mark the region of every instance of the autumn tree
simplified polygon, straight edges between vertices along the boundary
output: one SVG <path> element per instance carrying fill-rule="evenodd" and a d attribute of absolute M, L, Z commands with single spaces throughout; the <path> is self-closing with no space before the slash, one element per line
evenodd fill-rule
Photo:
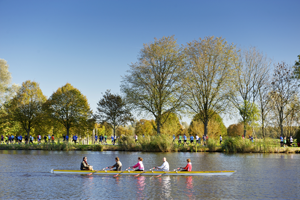
<path fill-rule="evenodd" d="M 156 132 L 153 126 L 153 124 L 154 124 L 156 123 L 152 120 L 141 119 L 137 122 L 136 123 L 135 130 L 135 134 L 140 135 L 144 135 L 142 134 L 152 136 Z"/>
<path fill-rule="evenodd" d="M 237 57 L 235 46 L 227 43 L 224 39 L 217 37 L 206 37 L 206 38 L 191 42 L 187 44 L 185 51 L 187 58 L 186 72 L 187 76 L 184 82 L 187 86 L 188 96 L 186 103 L 192 113 L 197 114 L 204 125 L 204 135 L 207 135 L 208 122 L 212 119 L 215 113 L 221 113 L 228 109 L 228 103 L 227 94 L 232 84 L 232 78 L 235 71 L 235 67 L 234 63 Z"/>
<path fill-rule="evenodd" d="M 182 53 L 173 36 L 171 37 L 164 37 L 160 39 L 155 39 L 154 43 L 144 44 L 144 47 L 141 51 L 137 62 L 130 65 L 130 69 L 127 75 L 124 76 L 122 82 L 121 89 L 129 103 L 133 105 L 137 111 L 150 113 L 154 116 L 158 135 L 161 131 L 161 128 L 169 116 L 169 113 L 175 113 L 182 109 L 186 95 L 186 91 L 183 87 L 182 80 L 186 73 L 183 68 L 184 62 L 184 54 Z M 163 119 L 163 115 L 167 116 Z"/>
<path fill-rule="evenodd" d="M 80 125 L 87 125 L 88 121 L 92 116 L 92 112 L 88 103 L 87 99 L 78 89 L 74 88 L 71 84 L 68 83 L 62 87 L 57 89 L 57 91 L 53 93 L 45 103 L 44 105 L 44 109 L 48 114 L 51 118 L 60 123 L 66 128 L 66 133 L 69 137 L 70 128 Z"/>
<path fill-rule="evenodd" d="M 41 121 L 43 118 L 43 113 L 42 108 L 43 104 L 46 100 L 46 98 L 43 94 L 41 89 L 40 88 L 38 83 L 29 81 L 27 81 L 23 83 L 21 87 L 8 105 L 7 109 L 11 120 L 14 121 L 19 122 L 22 128 L 26 131 L 27 135 L 28 136 L 29 136 L 31 129 L 38 125 Z"/>
<path fill-rule="evenodd" d="M 95 117 L 102 123 L 105 122 L 111 125 L 113 129 L 113 133 L 115 137 L 116 131 L 119 126 L 124 125 L 128 122 L 133 121 L 133 117 L 129 108 L 124 100 L 120 95 L 112 94 L 111 95 L 110 90 L 107 90 L 103 96 L 103 98 L 99 100 L 100 101 L 96 104 L 98 105 Z"/>
<path fill-rule="evenodd" d="M 216 113 L 214 114 L 213 114 L 211 119 L 208 124 L 207 129 L 207 135 L 211 138 L 217 138 L 220 136 L 218 135 L 226 136 L 227 134 L 227 130 L 223 122 L 223 119 Z M 201 114 L 196 114 L 191 122 L 189 127 L 188 132 L 193 135 L 198 134 L 199 136 L 204 135 L 204 129 L 203 122 L 201 119 Z"/>
<path fill-rule="evenodd" d="M 232 83 L 233 89 L 228 97 L 234 107 L 238 110 L 244 124 L 244 136 L 246 135 L 246 131 L 248 112 L 252 111 L 252 105 L 257 101 L 257 97 L 259 93 L 259 88 L 263 87 L 263 83 L 265 83 L 265 79 L 268 77 L 269 69 L 271 63 L 269 59 L 261 53 L 255 48 L 251 48 L 248 50 L 242 51 L 239 56 L 239 60 L 235 63 L 236 67 L 236 73 L 234 73 L 234 80 Z"/>
<path fill-rule="evenodd" d="M 283 130 L 283 126 L 284 122 L 288 116 L 292 113 L 293 113 L 293 109 L 289 109 L 289 104 L 296 101 L 297 97 L 298 85 L 297 79 L 293 79 L 294 75 L 291 67 L 290 67 L 286 64 L 283 61 L 282 63 L 278 63 L 275 67 L 273 76 L 271 84 L 272 86 L 272 90 L 270 94 L 272 100 L 272 104 L 277 122 L 279 126 L 281 135 L 285 134 L 284 133 Z"/>

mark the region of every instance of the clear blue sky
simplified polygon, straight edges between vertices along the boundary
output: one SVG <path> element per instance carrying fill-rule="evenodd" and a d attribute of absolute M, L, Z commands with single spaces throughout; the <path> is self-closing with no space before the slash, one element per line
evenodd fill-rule
<path fill-rule="evenodd" d="M 270 57 L 276 63 L 282 61 L 293 64 L 300 52 L 300 19 L 299 12 L 300 0 L 239 0 L 233 1 L 227 0 L 195 1 L 191 0 L 181 1 L 148 0 L 140 1 L 120 0 L 110 1 L 90 0 L 86 1 L 66 0 L 18 0 L 0 0 L 0 57 L 8 62 L 13 77 L 12 82 L 21 85 L 26 79 L 38 82 L 44 94 L 49 97 L 58 88 L 69 82 L 87 96 L 92 109 L 95 110 L 96 104 L 107 89 L 111 89 L 115 93 L 119 93 L 121 77 L 128 70 L 130 62 L 136 62 L 139 52 L 143 45 L 163 36 L 175 35 L 179 44 L 184 44 L 190 41 L 207 36 L 221 36 L 238 47 L 243 48 L 254 46 Z M 238 122 L 234 120 L 225 120 L 226 127 L 233 122 Z M 183 121 L 190 121 L 186 117 Z"/>

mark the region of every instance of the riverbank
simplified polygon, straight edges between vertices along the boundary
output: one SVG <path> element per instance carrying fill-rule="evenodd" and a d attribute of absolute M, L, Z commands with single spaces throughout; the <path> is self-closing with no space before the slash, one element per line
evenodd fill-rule
<path fill-rule="evenodd" d="M 132 145 L 131 148 L 121 145 L 104 145 L 98 144 L 92 145 L 88 145 L 65 143 L 44 143 L 42 144 L 0 144 L 0 150 L 35 150 L 58 151 L 119 151 L 138 152 L 136 151 L 143 152 L 213 152 L 236 153 L 289 153 L 293 154 L 300 153 L 300 147 L 270 147 L 266 149 L 265 147 L 261 146 L 258 148 L 250 148 L 242 150 L 241 149 L 234 151 L 225 150 L 224 146 L 214 146 L 216 147 L 197 145 L 174 145 L 173 148 L 166 151 L 159 149 L 155 148 L 151 149 L 143 149 L 141 145 L 139 144 Z"/>

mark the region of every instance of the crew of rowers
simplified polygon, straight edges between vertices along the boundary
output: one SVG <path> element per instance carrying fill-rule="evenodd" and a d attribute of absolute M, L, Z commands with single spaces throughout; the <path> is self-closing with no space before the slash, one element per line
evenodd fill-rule
<path fill-rule="evenodd" d="M 133 171 L 143 171 L 145 170 L 143 162 L 143 158 L 139 157 L 138 158 L 138 163 L 135 165 L 128 168 L 129 169 L 131 168 L 135 170 Z M 117 156 L 115 159 L 116 163 L 113 165 L 106 168 L 108 168 L 113 171 L 122 171 L 122 163 L 121 163 L 119 158 Z M 157 166 L 151 169 L 155 169 L 158 171 L 169 171 L 169 164 L 167 161 L 166 157 L 163 158 L 163 163 L 161 166 Z M 83 160 L 81 164 L 81 170 L 93 170 L 93 166 L 89 165 L 87 162 L 87 157 L 83 157 Z M 184 167 L 177 168 L 177 170 L 182 171 L 192 171 L 192 164 L 190 159 L 187 159 L 187 165 Z"/>

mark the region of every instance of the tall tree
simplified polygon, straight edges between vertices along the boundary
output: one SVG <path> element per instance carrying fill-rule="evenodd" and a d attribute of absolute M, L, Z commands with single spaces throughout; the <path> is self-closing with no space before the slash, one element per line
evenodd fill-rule
<path fill-rule="evenodd" d="M 103 98 L 99 100 L 96 114 L 96 118 L 102 123 L 106 122 L 112 126 L 114 136 L 116 135 L 116 131 L 119 126 L 124 125 L 128 122 L 132 121 L 134 120 L 129 107 L 127 106 L 125 102 L 121 97 L 120 95 L 111 94 L 109 89 L 107 90 L 103 96 Z"/>
<path fill-rule="evenodd" d="M 294 77 L 294 73 L 292 72 L 292 68 L 283 62 L 282 63 L 278 63 L 275 67 L 273 76 L 271 84 L 272 86 L 272 90 L 270 94 L 271 95 L 272 103 L 273 107 L 275 111 L 275 115 L 279 126 L 281 135 L 283 135 L 283 125 L 284 121 L 293 111 L 292 107 L 288 107 L 291 102 L 296 102 L 297 98 L 298 84 L 297 79 L 293 79 L 292 77 Z"/>
<path fill-rule="evenodd" d="M 53 93 L 45 103 L 44 108 L 50 117 L 63 125 L 66 129 L 67 135 L 69 135 L 70 128 L 77 126 L 81 124 L 85 126 L 89 123 L 88 121 L 92 116 L 92 112 L 88 103 L 87 99 L 78 89 L 74 88 L 71 84 L 68 83 L 62 87 L 57 89 L 57 91 Z"/>
<path fill-rule="evenodd" d="M 188 43 L 185 52 L 187 56 L 187 77 L 184 82 L 187 86 L 188 96 L 187 105 L 194 114 L 199 114 L 199 119 L 204 123 L 204 135 L 207 135 L 208 122 L 214 117 L 215 113 L 222 113 L 228 108 L 227 103 L 227 94 L 232 84 L 232 79 L 235 68 L 234 62 L 237 58 L 237 56 L 234 45 L 228 43 L 222 38 L 207 37 L 203 39 L 200 38 L 199 41 L 195 41 Z"/>
<path fill-rule="evenodd" d="M 261 53 L 255 48 L 251 48 L 248 50 L 246 50 L 240 53 L 238 62 L 236 62 L 236 72 L 233 77 L 235 81 L 232 82 L 234 89 L 230 94 L 229 97 L 234 107 L 238 110 L 244 124 L 244 137 L 246 134 L 247 116 L 248 111 L 252 111 L 251 105 L 256 105 L 254 104 L 257 100 L 258 88 L 262 87 L 262 83 L 264 83 L 267 76 L 269 72 L 269 67 L 271 63 L 269 59 Z"/>
<path fill-rule="evenodd" d="M 164 37 L 160 39 L 155 39 L 154 43 L 144 44 L 144 47 L 141 52 L 137 62 L 130 65 L 130 70 L 128 71 L 128 75 L 124 76 L 121 87 L 122 92 L 126 94 L 126 98 L 129 103 L 133 104 L 137 111 L 150 113 L 154 116 L 157 127 L 157 133 L 160 134 L 161 130 L 161 126 L 165 123 L 170 113 L 175 113 L 180 110 L 183 106 L 186 91 L 183 87 L 182 80 L 185 74 L 183 67 L 184 63 L 183 61 L 184 57 L 173 36 L 171 37 Z M 167 114 L 166 118 L 162 118 L 163 114 Z"/>
<path fill-rule="evenodd" d="M 19 122 L 22 128 L 26 131 L 27 135 L 28 136 L 29 136 L 31 129 L 38 125 L 42 118 L 42 106 L 46 99 L 41 90 L 38 83 L 29 81 L 27 81 L 23 83 L 21 87 L 8 105 L 7 110 L 11 120 L 14 121 Z"/>

